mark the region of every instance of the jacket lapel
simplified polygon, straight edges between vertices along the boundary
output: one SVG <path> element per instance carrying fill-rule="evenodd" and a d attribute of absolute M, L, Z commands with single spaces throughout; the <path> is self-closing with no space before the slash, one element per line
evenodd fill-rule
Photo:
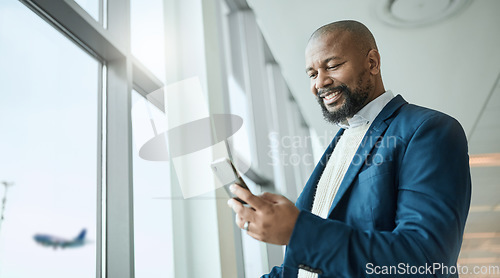
<path fill-rule="evenodd" d="M 377 139 L 383 135 L 388 126 L 386 122 L 402 105 L 407 103 L 399 94 L 386 105 L 375 119 L 367 131 L 354 157 L 358 163 L 351 163 L 340 185 L 337 193 L 335 196 L 329 211 L 329 215 L 330 215 L 345 193 L 352 184 L 355 178 L 365 162 L 368 156 L 377 142 Z"/>

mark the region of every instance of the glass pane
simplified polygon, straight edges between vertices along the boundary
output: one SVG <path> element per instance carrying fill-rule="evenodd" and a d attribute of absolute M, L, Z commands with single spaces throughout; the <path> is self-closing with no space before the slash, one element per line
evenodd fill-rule
<path fill-rule="evenodd" d="M 160 80 L 165 83 L 165 60 L 164 35 L 163 4 L 163 0 L 130 0 L 131 10 L 131 48 L 132 54 Z"/>
<path fill-rule="evenodd" d="M 265 243 L 256 240 L 248 235 L 246 231 L 242 229 L 241 231 L 241 235 L 243 251 L 245 277 L 259 277 L 266 273 L 267 269 L 265 269 L 263 263 L 265 259 L 262 254 L 265 252 Z M 248 186 L 252 192 L 257 192 L 257 186 L 254 182 L 247 178 L 245 180 Z"/>
<path fill-rule="evenodd" d="M 225 2 L 222 0 L 219 2 L 222 10 L 222 22 L 224 46 L 226 55 L 225 57 L 227 72 L 227 80 L 228 84 L 230 109 L 231 113 L 240 116 L 243 120 L 243 125 L 241 131 L 232 136 L 228 141 L 232 144 L 233 154 L 248 163 L 251 163 L 251 156 L 250 141 L 254 135 L 250 131 L 249 127 L 247 123 L 250 123 L 249 106 L 245 92 L 235 77 L 237 69 L 232 67 L 233 63 L 231 53 L 235 52 L 230 48 L 235 47 L 234 38 L 231 37 L 229 26 L 228 18 L 230 11 Z M 265 251 L 265 244 L 255 240 L 247 234 L 247 232 L 242 230 L 241 235 L 245 277 L 259 277 L 267 271 L 264 267 L 264 259 L 263 255 Z M 244 177 L 247 184 L 252 192 L 257 193 L 262 189 L 248 178 Z"/>
<path fill-rule="evenodd" d="M 0 199 L 5 200 L 5 206 L 0 208 L 5 217 L 0 224 L 0 277 L 16 277 L 87 278 L 96 276 L 97 144 L 98 102 L 98 71 L 99 63 L 88 55 L 18 1 L 6 0 L 0 2 L 0 125 L 1 134 L 0 145 Z M 84 228 L 87 232 L 83 241 L 75 240 Z M 3 182 L 14 183 L 7 190 Z"/>
<path fill-rule="evenodd" d="M 133 160 L 134 194 L 134 239 L 135 261 L 135 277 L 139 278 L 160 277 L 174 277 L 173 268 L 173 251 L 171 206 L 170 189 L 170 174 L 168 161 L 151 161 L 145 160 L 139 156 L 139 150 L 147 141 L 155 137 L 155 133 L 160 134 L 166 130 L 167 124 L 165 115 L 137 92 L 133 90 L 132 99 L 132 114 L 134 149 Z"/>
<path fill-rule="evenodd" d="M 225 1 L 219 1 L 222 15 L 221 21 L 223 34 L 222 40 L 223 39 L 225 54 L 225 60 L 227 71 L 227 77 L 230 106 L 230 111 L 232 114 L 240 116 L 243 120 L 243 125 L 241 131 L 237 133 L 228 140 L 232 146 L 236 156 L 247 163 L 251 164 L 251 155 L 249 129 L 248 123 L 251 123 L 248 108 L 248 104 L 247 97 L 244 90 L 235 77 L 231 53 L 233 53 L 231 48 L 234 47 L 234 42 L 230 36 L 228 17 L 230 13 L 230 11 Z"/>
<path fill-rule="evenodd" d="M 99 21 L 99 0 L 73 0 L 81 7 L 90 15 L 97 21 Z"/>

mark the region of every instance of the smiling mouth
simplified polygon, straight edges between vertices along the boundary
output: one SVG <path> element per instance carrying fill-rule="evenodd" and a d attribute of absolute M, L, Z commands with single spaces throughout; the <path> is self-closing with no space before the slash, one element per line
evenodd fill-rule
<path fill-rule="evenodd" d="M 338 90 L 334 91 L 331 91 L 321 95 L 320 97 L 323 98 L 323 101 L 325 105 L 329 105 L 332 104 L 338 100 L 342 94 L 343 90 Z"/>

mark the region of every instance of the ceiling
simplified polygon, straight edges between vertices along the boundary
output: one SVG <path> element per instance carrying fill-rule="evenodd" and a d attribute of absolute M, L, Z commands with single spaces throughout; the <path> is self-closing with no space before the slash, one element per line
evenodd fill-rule
<path fill-rule="evenodd" d="M 460 13 L 446 20 L 433 25 L 415 28 L 398 28 L 390 26 L 378 18 L 375 12 L 377 1 L 369 0 L 317 0 L 313 1 L 293 0 L 247 0 L 255 13 L 263 34 L 276 60 L 280 64 L 284 76 L 308 124 L 318 131 L 334 128 L 323 120 L 319 107 L 309 90 L 308 80 L 305 73 L 304 48 L 311 33 L 320 26 L 337 20 L 354 19 L 362 22 L 370 28 L 376 39 L 381 55 L 382 75 L 386 89 L 392 90 L 394 94 L 400 94 L 409 102 L 439 110 L 451 115 L 459 120 L 469 136 L 500 73 L 500 34 L 497 30 L 500 26 L 500 0 L 476 0 Z"/>
<path fill-rule="evenodd" d="M 247 0 L 254 11 L 263 34 L 307 123 L 321 135 L 326 130 L 338 129 L 323 120 L 320 108 L 309 90 L 309 82 L 305 73 L 304 48 L 311 33 L 320 26 L 337 20 L 350 19 L 361 21 L 371 30 L 375 37 L 381 54 L 382 75 L 386 89 L 392 90 L 394 94 L 401 94 L 408 102 L 443 111 L 459 120 L 468 136 L 471 154 L 490 153 L 500 153 L 500 39 L 500 0 L 473 0 L 460 12 L 447 19 L 427 26 L 410 28 L 394 27 L 382 21 L 375 11 L 382 0 L 316 0 L 312 1 L 296 0 Z M 473 184 L 473 201 L 467 229 L 469 234 L 464 240 L 461 259 L 470 262 L 493 262 L 500 266 L 500 167 L 472 168 Z"/>

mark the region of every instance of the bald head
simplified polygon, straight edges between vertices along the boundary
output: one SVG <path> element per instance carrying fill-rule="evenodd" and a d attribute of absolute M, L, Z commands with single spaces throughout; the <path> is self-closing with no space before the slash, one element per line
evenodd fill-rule
<path fill-rule="evenodd" d="M 306 72 L 310 80 L 311 91 L 316 97 L 322 108 L 324 116 L 328 121 L 337 123 L 349 118 L 359 111 L 365 105 L 380 95 L 385 91 L 380 72 L 380 56 L 373 36 L 366 26 L 359 22 L 350 20 L 335 22 L 321 27 L 312 34 L 305 51 L 306 65 Z"/>
<path fill-rule="evenodd" d="M 351 20 L 344 20 L 330 23 L 319 28 L 310 36 L 309 42 L 322 38 L 326 35 L 337 33 L 337 34 L 346 32 L 349 35 L 351 43 L 358 48 L 359 51 L 366 53 L 372 49 L 378 50 L 375 40 L 372 34 L 368 28 L 363 24 L 357 21 Z"/>

